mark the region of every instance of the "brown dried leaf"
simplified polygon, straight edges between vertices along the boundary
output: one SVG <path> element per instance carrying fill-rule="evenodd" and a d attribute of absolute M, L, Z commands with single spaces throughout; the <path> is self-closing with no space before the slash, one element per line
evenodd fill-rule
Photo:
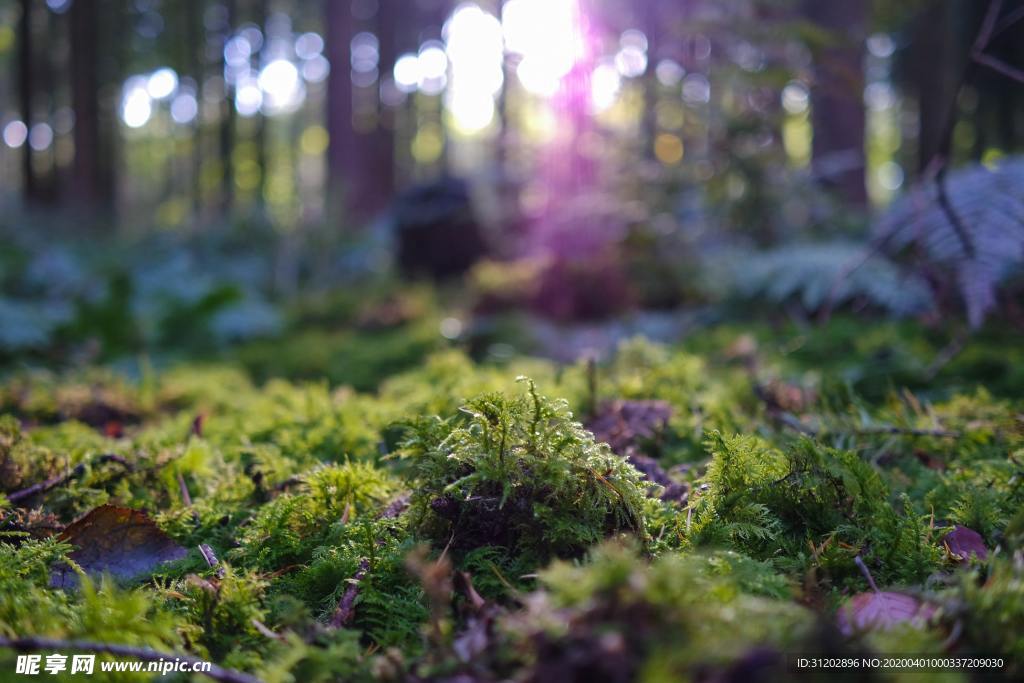
<path fill-rule="evenodd" d="M 160 565 L 183 558 L 188 552 L 169 537 L 143 512 L 123 507 L 108 504 L 97 507 L 70 525 L 58 537 L 76 547 L 69 557 L 91 576 L 106 574 L 120 580 L 127 580 L 150 574 Z M 69 566 L 55 567 L 51 576 L 51 585 L 58 587 L 73 587 L 77 582 L 77 576 Z"/>
<path fill-rule="evenodd" d="M 961 525 L 956 525 L 954 529 L 944 537 L 943 543 L 951 557 L 960 562 L 969 561 L 972 555 L 983 561 L 987 558 L 989 552 L 981 535 L 977 532 Z"/>
<path fill-rule="evenodd" d="M 838 625 L 841 632 L 847 635 L 874 629 L 884 630 L 900 624 L 908 623 L 918 628 L 923 627 L 935 611 L 934 607 L 906 594 L 887 591 L 872 591 L 858 594 L 849 599 L 840 609 L 837 616 Z"/>

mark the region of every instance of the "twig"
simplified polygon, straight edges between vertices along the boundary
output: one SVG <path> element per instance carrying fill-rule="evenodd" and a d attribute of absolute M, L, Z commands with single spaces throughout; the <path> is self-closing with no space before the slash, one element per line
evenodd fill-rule
<path fill-rule="evenodd" d="M 358 595 L 359 584 L 369 570 L 369 562 L 366 558 L 359 562 L 358 568 L 342 596 L 336 609 L 330 621 L 330 625 L 335 628 L 341 628 L 347 626 L 355 616 L 355 602 Z"/>
<path fill-rule="evenodd" d="M 587 411 L 590 416 L 594 416 L 597 414 L 598 392 L 598 383 L 596 359 L 595 355 L 591 355 L 587 358 L 586 365 L 586 369 L 588 393 L 588 406 Z"/>
<path fill-rule="evenodd" d="M 997 37 L 1010 28 L 1020 20 L 1024 19 L 1024 7 L 1020 7 L 1015 10 L 1010 12 L 1003 20 L 992 34 L 992 39 Z"/>
<path fill-rule="evenodd" d="M 61 474 L 48 479 L 7 495 L 7 499 L 13 503 L 34 497 L 34 496 L 48 491 L 67 482 L 71 479 L 81 475 L 85 469 L 84 464 L 81 463 L 74 468 Z"/>
<path fill-rule="evenodd" d="M 360 562 L 356 571 L 345 590 L 329 622 L 332 627 L 337 628 L 345 627 L 350 624 L 355 615 L 355 602 L 358 596 L 359 585 L 370 569 L 370 561 L 364 558 Z M 402 513 L 409 505 L 410 495 L 406 493 L 401 495 L 393 501 L 378 515 L 377 519 L 388 519 L 396 517 Z M 383 540 L 377 543 L 382 544 Z"/>
<path fill-rule="evenodd" d="M 270 639 L 286 642 L 286 637 L 272 630 L 256 618 L 252 618 L 251 622 L 254 628 L 262 635 Z"/>
<path fill-rule="evenodd" d="M 191 424 L 190 431 L 190 435 L 195 437 L 202 438 L 203 434 L 205 419 L 205 414 L 200 413 L 196 415 Z"/>
<path fill-rule="evenodd" d="M 289 478 L 278 483 L 273 486 L 273 490 L 276 492 L 282 492 L 294 486 L 304 483 L 305 479 L 301 476 L 297 475 Z"/>
<path fill-rule="evenodd" d="M 249 674 L 232 669 L 225 668 L 189 655 L 156 651 L 149 648 L 79 640 L 65 640 L 50 638 L 34 637 L 12 638 L 0 637 L 0 647 L 21 651 L 48 650 L 60 651 L 73 650 L 110 654 L 118 656 L 129 657 L 150 662 L 161 662 L 169 660 L 176 660 L 196 666 L 195 672 L 203 674 L 212 679 L 226 683 L 264 683 L 261 679 Z M 210 670 L 203 670 L 208 665 Z"/>
<path fill-rule="evenodd" d="M 1016 68 L 999 59 L 986 54 L 979 54 L 973 56 L 974 61 L 1016 81 L 1024 83 L 1024 71 Z"/>
<path fill-rule="evenodd" d="M 868 568 L 859 554 L 855 556 L 854 561 L 868 582 L 873 591 L 876 593 L 880 592 Z"/>
<path fill-rule="evenodd" d="M 121 465 L 130 471 L 134 469 L 131 463 L 124 457 L 120 455 L 112 453 L 98 455 L 95 460 L 99 464 L 110 462 L 115 462 Z"/>
<path fill-rule="evenodd" d="M 936 176 L 935 180 L 937 193 L 936 198 L 963 247 L 965 252 L 969 258 L 975 258 L 976 248 L 968 230 L 952 203 L 949 197 L 946 182 L 946 172 L 948 168 L 948 164 L 943 163 Z"/>
<path fill-rule="evenodd" d="M 964 348 L 968 340 L 968 335 L 964 332 L 955 337 L 952 341 L 941 350 L 931 364 L 925 370 L 924 377 L 926 381 L 930 381 L 934 379 L 942 369 L 958 355 Z"/>
<path fill-rule="evenodd" d="M 223 566 L 220 566 L 219 560 L 216 556 L 211 546 L 205 543 L 201 543 L 198 547 L 199 551 L 210 568 L 215 568 L 215 573 L 219 578 L 223 578 L 225 574 L 225 570 Z"/>
<path fill-rule="evenodd" d="M 183 475 L 180 471 L 177 474 L 177 481 L 182 499 L 183 503 L 186 507 L 192 507 L 193 503 Z"/>

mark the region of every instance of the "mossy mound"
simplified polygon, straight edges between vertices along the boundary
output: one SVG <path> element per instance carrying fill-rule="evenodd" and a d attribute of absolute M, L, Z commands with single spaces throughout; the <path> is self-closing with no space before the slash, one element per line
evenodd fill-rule
<path fill-rule="evenodd" d="M 502 546 L 516 553 L 530 553 L 539 560 L 576 555 L 608 535 L 620 532 L 644 533 L 642 476 L 624 459 L 612 453 L 607 444 L 600 443 L 574 419 L 565 401 L 552 400 L 539 394 L 532 380 L 523 379 L 529 390 L 514 396 L 492 393 L 475 398 L 462 408 L 463 416 L 446 419 L 427 417 L 416 421 L 401 453 L 411 465 L 414 489 L 412 505 L 416 527 L 437 545 L 469 550 L 487 545 Z"/>

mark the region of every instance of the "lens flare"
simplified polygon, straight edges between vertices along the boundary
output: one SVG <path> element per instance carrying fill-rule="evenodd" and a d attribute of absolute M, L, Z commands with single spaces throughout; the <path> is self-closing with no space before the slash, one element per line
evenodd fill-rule
<path fill-rule="evenodd" d="M 175 71 L 167 67 L 155 70 L 148 78 L 146 88 L 148 95 L 155 100 L 160 100 L 165 99 L 173 94 L 178 85 L 178 77 Z"/>
<path fill-rule="evenodd" d="M 576 0 L 508 0 L 503 9 L 503 27 L 507 52 L 522 57 L 516 72 L 523 87 L 530 93 L 548 98 L 557 92 L 562 78 L 570 72 L 587 50 L 581 29 L 581 18 Z"/>
<path fill-rule="evenodd" d="M 260 72 L 257 81 L 259 88 L 262 92 L 262 108 L 270 115 L 295 111 L 305 98 L 305 90 L 297 68 L 294 64 L 285 59 L 276 59 L 267 64 Z"/>
<path fill-rule="evenodd" d="M 147 90 L 148 79 L 143 76 L 133 76 L 126 81 L 123 91 L 121 107 L 121 118 L 126 125 L 131 128 L 140 128 L 148 122 L 152 115 L 152 99 Z"/>

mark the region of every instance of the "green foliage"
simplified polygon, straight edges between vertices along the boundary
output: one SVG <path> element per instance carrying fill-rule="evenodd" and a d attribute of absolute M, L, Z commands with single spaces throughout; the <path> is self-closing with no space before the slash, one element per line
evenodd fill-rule
<path fill-rule="evenodd" d="M 639 473 L 576 423 L 564 402 L 541 396 L 532 381 L 526 380 L 528 391 L 517 395 L 484 394 L 463 407 L 464 418 L 424 418 L 415 423 L 402 454 L 411 461 L 414 480 L 413 515 L 419 530 L 442 546 L 450 541 L 457 548 L 500 545 L 541 557 L 574 555 L 615 531 L 643 532 L 643 498 Z"/>
<path fill-rule="evenodd" d="M 1019 551 L 1011 557 L 999 558 L 984 570 L 974 570 L 963 575 L 955 595 L 960 606 L 955 615 L 965 621 L 965 636 L 976 652 L 995 652 L 1004 653 L 1010 662 L 1010 675 L 1024 673 L 1024 640 L 1021 636 L 1024 631 L 1024 562 Z"/>
<path fill-rule="evenodd" d="M 728 551 L 708 554 L 667 554 L 648 564 L 628 547 L 608 542 L 595 550 L 587 564 L 557 563 L 540 573 L 542 589 L 528 599 L 525 614 L 512 616 L 505 626 L 513 633 L 527 638 L 532 680 L 551 680 L 587 676 L 588 666 L 598 666 L 583 653 L 599 654 L 601 671 L 617 670 L 622 680 L 688 680 L 699 669 L 724 665 L 754 650 L 799 651 L 799 645 L 812 634 L 814 621 L 811 612 L 788 601 L 787 582 L 767 565 Z M 772 670 L 783 673 L 778 664 Z"/>
<path fill-rule="evenodd" d="M 346 463 L 318 467 L 302 477 L 302 491 L 297 493 L 284 493 L 260 508 L 254 520 L 244 528 L 241 540 L 240 555 L 256 566 L 268 569 L 291 563 L 308 561 L 312 552 L 335 524 L 340 524 L 372 514 L 380 509 L 395 489 L 395 485 L 384 472 L 367 463 Z"/>
<path fill-rule="evenodd" d="M 1016 553 L 1022 547 L 1024 434 L 1017 381 L 1003 370 L 999 392 L 986 390 L 992 373 L 1014 360 L 1001 336 L 981 339 L 972 359 L 923 386 L 922 373 L 946 339 L 908 324 L 864 326 L 842 317 L 822 329 L 720 327 L 688 339 L 685 350 L 633 338 L 593 367 L 514 357 L 489 365 L 451 348 L 381 382 L 375 393 L 275 378 L 257 386 L 242 370 L 208 363 L 155 370 L 143 365 L 135 378 L 89 368 L 61 374 L 24 370 L 0 382 L 0 462 L 4 495 L 68 474 L 50 490 L 13 501 L 0 496 L 0 633 L 128 642 L 208 657 L 272 681 L 437 678 L 470 672 L 498 679 L 569 679 L 576 662 L 597 660 L 638 680 L 679 680 L 747 665 L 754 652 L 817 651 L 939 652 L 954 620 L 964 623 L 963 647 L 980 650 L 987 640 L 1010 653 L 1016 616 Z M 100 577 L 84 578 L 77 592 L 49 588 L 50 571 L 72 548 L 53 539 L 62 527 L 104 502 L 143 510 L 190 555 L 132 588 L 118 588 Z M 859 555 L 881 587 L 898 585 L 939 605 L 943 628 L 878 634 L 854 644 L 822 637 L 808 604 L 830 621 L 830 607 L 868 586 L 853 560 Z M 578 424 L 574 415 L 617 399 L 666 401 L 673 413 L 663 433 L 639 446 L 680 485 L 680 499 L 660 500 L 641 474 Z M 941 539 L 953 523 L 981 532 L 991 558 L 967 570 L 946 554 Z M 754 391 L 756 385 L 800 394 L 785 410 L 816 435 L 800 439 Z M 593 548 L 620 532 L 637 537 L 642 554 L 615 543 Z M 406 557 L 425 540 L 434 547 L 409 573 Z M 328 624 L 347 598 L 353 607 L 341 629 Z M 465 587 L 466 576 L 489 604 L 479 613 Z M 221 563 L 210 568 L 195 547 L 209 545 Z M 522 371 L 559 399 L 543 397 L 532 383 L 514 379 Z M 463 648 L 482 637 L 487 655 L 467 655 Z M 409 511 L 389 505 L 411 493 Z M 551 558 L 575 559 L 545 568 Z M 2 651 L 0 667 L 14 664 Z"/>
<path fill-rule="evenodd" d="M 759 558 L 772 560 L 786 568 L 818 566 L 837 580 L 859 578 L 852 561 L 856 555 L 862 555 L 880 583 L 908 583 L 922 580 L 939 562 L 939 551 L 928 526 L 917 517 L 906 500 L 894 501 L 877 471 L 853 452 L 825 448 L 805 438 L 783 452 L 751 436 L 726 437 L 714 432 L 707 443 L 713 457 L 704 481 L 708 488 L 695 502 L 692 541 L 697 544 L 726 544 Z"/>
<path fill-rule="evenodd" d="M 731 267 L 731 288 L 742 297 L 777 304 L 794 304 L 811 314 L 827 307 L 868 306 L 895 316 L 907 316 L 928 312 L 934 308 L 933 296 L 924 277 L 902 272 L 898 266 L 884 257 L 869 254 L 870 246 L 846 242 L 827 243 L 799 243 L 761 252 L 742 254 L 730 253 L 728 259 Z"/>

